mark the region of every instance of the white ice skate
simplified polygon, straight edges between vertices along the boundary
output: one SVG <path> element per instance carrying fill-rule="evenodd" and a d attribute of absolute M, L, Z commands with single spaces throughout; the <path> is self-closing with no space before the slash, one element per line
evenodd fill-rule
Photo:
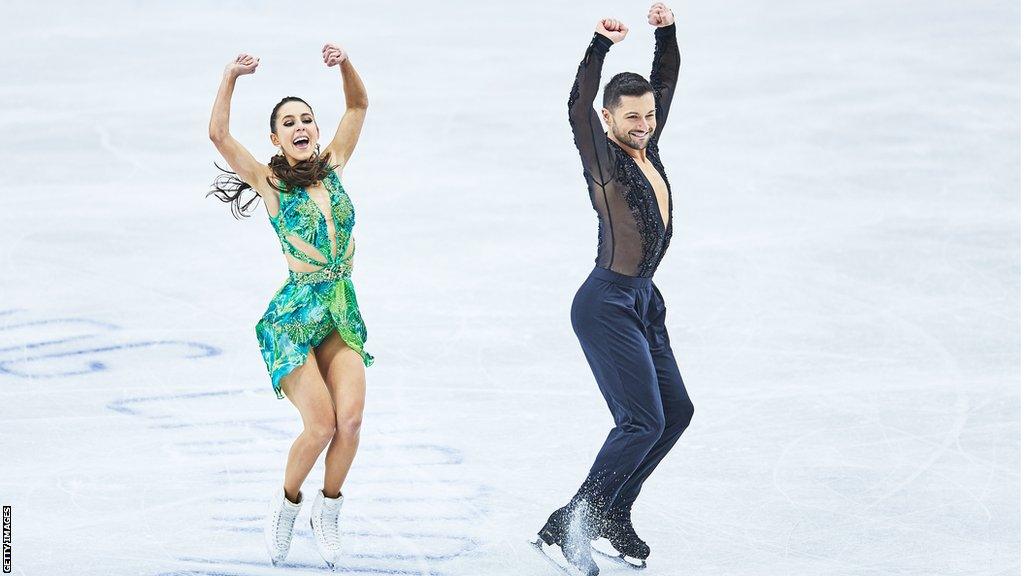
<path fill-rule="evenodd" d="M 292 503 L 285 496 L 284 489 L 280 488 L 274 492 L 269 505 L 268 515 L 265 522 L 264 533 L 266 543 L 272 564 L 276 565 L 285 559 L 290 548 L 295 520 L 301 508 L 302 502 L 302 496 L 300 491 L 299 498 L 299 503 Z"/>
<path fill-rule="evenodd" d="M 341 550 L 339 517 L 344 499 L 343 494 L 336 498 L 326 498 L 321 491 L 318 491 L 314 498 L 310 520 L 311 527 L 314 535 L 317 550 L 331 569 L 334 569 Z"/>

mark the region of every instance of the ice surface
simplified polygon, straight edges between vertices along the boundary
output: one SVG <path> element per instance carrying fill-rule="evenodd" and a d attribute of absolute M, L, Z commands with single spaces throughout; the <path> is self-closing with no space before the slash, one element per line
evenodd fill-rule
<path fill-rule="evenodd" d="M 342 110 L 340 80 L 318 60 L 322 42 L 341 41 L 366 81 L 372 105 L 362 140 L 344 177 L 358 212 L 355 280 L 377 364 L 371 369 L 362 447 L 346 488 L 344 569 L 350 574 L 521 576 L 549 572 L 524 542 L 580 483 L 611 422 L 568 323 L 569 303 L 592 264 L 597 230 L 566 119 L 568 91 L 595 21 L 604 14 L 625 18 L 632 32 L 607 58 L 606 72 L 649 71 L 653 40 L 643 2 L 3 2 L 0 6 L 0 154 L 6 171 L 0 194 L 0 502 L 12 506 L 15 575 L 237 575 L 323 572 L 303 514 L 287 567 L 269 566 L 260 531 L 265 499 L 281 479 L 286 451 L 300 424 L 294 407 L 273 397 L 252 329 L 284 275 L 283 260 L 264 215 L 235 223 L 224 206 L 203 196 L 219 158 L 205 134 L 222 66 L 243 49 L 263 58 L 257 75 L 239 80 L 232 116 L 232 132 L 260 158 L 270 157 L 267 117 L 276 100 L 295 93 L 310 101 L 328 135 Z M 656 279 L 669 304 L 668 324 L 697 413 L 691 427 L 647 485 L 635 509 L 636 528 L 653 546 L 649 575 L 1010 575 L 1020 569 L 1019 434 L 1019 6 L 1011 1 L 728 1 L 676 4 L 685 68 L 661 149 L 674 188 L 676 235 Z M 319 466 L 305 488 L 318 489 Z"/>

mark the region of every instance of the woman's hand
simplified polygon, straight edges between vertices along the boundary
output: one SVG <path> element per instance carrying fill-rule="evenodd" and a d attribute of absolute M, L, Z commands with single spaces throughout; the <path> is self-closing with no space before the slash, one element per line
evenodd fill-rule
<path fill-rule="evenodd" d="M 324 63 L 329 67 L 342 64 L 347 58 L 347 53 L 339 45 L 332 43 L 326 43 L 322 49 L 322 55 Z"/>
<path fill-rule="evenodd" d="M 240 76 L 254 73 L 259 64 L 259 59 L 248 54 L 243 53 L 238 55 L 236 59 L 228 64 L 225 69 L 225 75 L 229 75 L 236 78 Z"/>

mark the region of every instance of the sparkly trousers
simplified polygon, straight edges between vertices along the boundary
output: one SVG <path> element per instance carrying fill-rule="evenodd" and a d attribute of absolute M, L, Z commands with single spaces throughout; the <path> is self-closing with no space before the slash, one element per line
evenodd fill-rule
<path fill-rule="evenodd" d="M 597 267 L 578 290 L 571 308 L 572 324 L 602 394 L 614 418 L 615 426 L 609 433 L 586 479 L 574 499 L 587 501 L 599 511 L 612 516 L 628 515 L 644 483 L 690 423 L 694 409 L 686 390 L 671 348 L 664 322 L 666 312 L 664 300 L 650 278 L 631 277 Z"/>

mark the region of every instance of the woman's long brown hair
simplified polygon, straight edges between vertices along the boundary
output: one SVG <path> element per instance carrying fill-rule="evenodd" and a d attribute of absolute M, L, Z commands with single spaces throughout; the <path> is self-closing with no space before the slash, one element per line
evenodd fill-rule
<path fill-rule="evenodd" d="M 275 154 L 268 163 L 274 179 L 267 177 L 267 183 L 283 193 L 292 193 L 297 188 L 305 188 L 325 179 L 335 166 L 331 164 L 331 153 L 321 155 L 317 144 L 316 152 L 310 157 L 291 166 L 282 153 Z M 237 219 L 250 216 L 258 205 L 260 195 L 252 186 L 239 178 L 236 173 L 221 167 L 215 163 L 215 165 L 222 173 L 217 176 L 207 197 L 212 196 L 230 205 L 232 215 Z M 309 106 L 305 101 L 298 97 L 290 96 L 283 99 L 274 107 L 270 119 L 271 131 L 276 134 L 276 119 L 279 109 L 287 102 L 297 101 Z M 251 197 L 245 198 L 247 190 L 251 193 Z"/>

